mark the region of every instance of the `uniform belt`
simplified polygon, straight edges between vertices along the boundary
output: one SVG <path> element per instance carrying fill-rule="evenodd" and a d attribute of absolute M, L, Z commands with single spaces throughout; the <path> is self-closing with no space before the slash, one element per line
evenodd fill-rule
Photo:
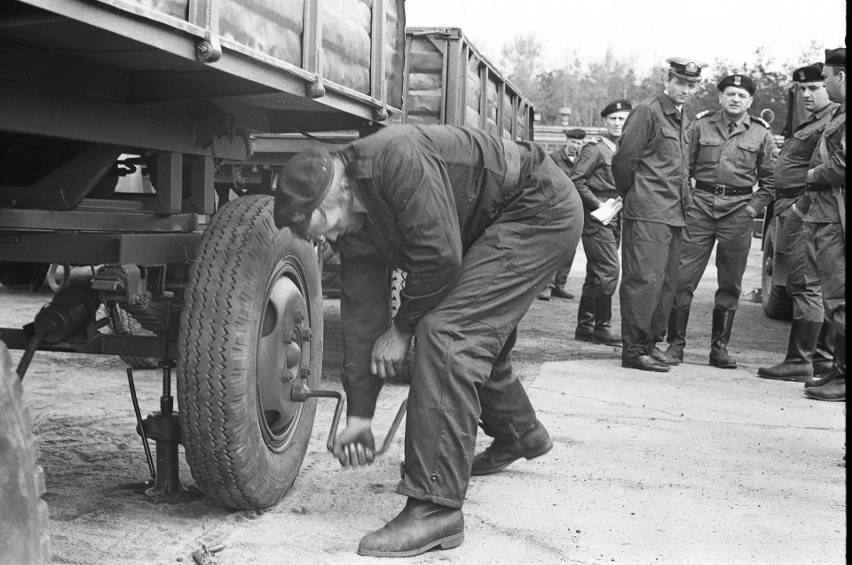
<path fill-rule="evenodd" d="M 780 188 L 775 188 L 775 193 L 776 199 L 783 199 L 797 197 L 805 193 L 806 189 L 803 185 L 798 187 Z"/>
<path fill-rule="evenodd" d="M 503 144 L 504 154 L 507 166 L 503 182 L 502 188 L 517 188 L 520 182 L 520 172 L 521 166 L 520 153 L 520 149 L 517 144 L 509 140 L 501 139 Z"/>
<path fill-rule="evenodd" d="M 818 192 L 827 190 L 831 190 L 831 185 L 824 183 L 807 183 L 805 188 L 809 191 L 813 191 Z"/>
<path fill-rule="evenodd" d="M 753 190 L 751 187 L 733 187 L 722 185 L 716 185 L 700 181 L 696 181 L 696 188 L 708 192 L 712 193 L 718 196 L 740 196 L 752 194 Z"/>

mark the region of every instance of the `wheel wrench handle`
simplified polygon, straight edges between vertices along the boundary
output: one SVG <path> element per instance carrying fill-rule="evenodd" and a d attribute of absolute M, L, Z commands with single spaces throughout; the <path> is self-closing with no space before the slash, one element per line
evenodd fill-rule
<path fill-rule="evenodd" d="M 291 399 L 294 401 L 303 402 L 310 398 L 318 397 L 335 398 L 337 400 L 334 414 L 327 442 L 327 449 L 333 453 L 334 449 L 334 441 L 337 435 L 344 404 L 342 393 L 338 391 L 326 390 L 312 390 L 304 383 L 300 383 L 293 386 L 291 390 Z M 384 454 L 389 448 L 406 412 L 407 404 L 407 398 L 401 404 L 382 445 L 375 453 L 376 456 Z"/>

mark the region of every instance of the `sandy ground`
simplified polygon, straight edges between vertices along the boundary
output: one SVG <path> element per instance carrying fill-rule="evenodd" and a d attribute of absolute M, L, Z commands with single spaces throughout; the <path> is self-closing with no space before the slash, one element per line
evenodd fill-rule
<path fill-rule="evenodd" d="M 790 324 L 766 319 L 759 304 L 743 300 L 730 349 L 741 364 L 734 372 L 706 366 L 715 271 L 710 267 L 698 292 L 691 319 L 686 363 L 666 375 L 621 369 L 617 349 L 573 341 L 577 300 L 536 301 L 523 322 L 514 357 L 516 368 L 556 445 L 547 457 L 517 463 L 501 474 L 472 480 L 465 507 L 466 541 L 457 549 L 428 553 L 409 560 L 416 563 L 845 563 L 846 548 L 846 470 L 840 464 L 845 448 L 844 404 L 806 400 L 801 384 L 767 381 L 754 377 L 757 367 L 781 360 Z M 173 503 L 151 501 L 140 492 L 148 473 L 128 393 L 124 365 L 116 357 L 38 353 L 25 379 L 26 394 L 36 417 L 50 508 L 49 530 L 55 563 L 193 563 L 192 552 L 212 547 L 207 563 L 364 563 L 380 561 L 355 555 L 359 538 L 395 515 L 405 499 L 393 493 L 402 456 L 401 432 L 389 452 L 368 469 L 344 469 L 324 450 L 333 406 L 320 404 L 309 449 L 295 486 L 278 506 L 263 512 L 231 512 L 198 495 Z M 0 326 L 14 326 L 28 322 L 50 295 L 0 288 Z M 338 387 L 336 374 L 341 360 L 339 301 L 325 299 L 326 347 L 323 376 L 326 386 Z M 382 393 L 375 422 L 377 441 L 382 438 L 407 390 L 405 386 L 390 382 Z M 137 386 L 144 415 L 157 409 L 161 386 L 157 371 L 138 371 Z M 759 240 L 755 240 L 743 290 L 759 287 Z M 579 251 L 568 288 L 579 295 L 585 263 Z M 182 462 L 181 479 L 191 488 L 190 472 Z"/>

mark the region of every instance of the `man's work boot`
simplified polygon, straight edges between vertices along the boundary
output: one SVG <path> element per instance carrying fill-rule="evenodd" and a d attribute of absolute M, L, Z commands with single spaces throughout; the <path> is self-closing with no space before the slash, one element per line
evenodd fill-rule
<path fill-rule="evenodd" d="M 690 305 L 677 308 L 672 308 L 669 318 L 668 323 L 667 337 L 668 347 L 665 353 L 667 357 L 676 359 L 680 362 L 683 361 L 686 331 L 690 314 Z"/>
<path fill-rule="evenodd" d="M 807 397 L 818 400 L 829 401 L 846 401 L 845 390 L 845 376 L 837 376 L 824 386 L 806 388 L 804 393 Z"/>
<path fill-rule="evenodd" d="M 824 376 L 832 372 L 834 367 L 836 332 L 834 325 L 830 321 L 826 321 L 822 325 L 817 341 L 812 360 L 814 377 L 819 377 Z"/>
<path fill-rule="evenodd" d="M 544 300 L 547 301 L 551 300 L 552 288 L 549 284 L 545 289 L 540 292 L 537 298 L 540 300 Z"/>
<path fill-rule="evenodd" d="M 383 527 L 366 535 L 361 539 L 357 553 L 366 556 L 389 557 L 408 557 L 418 555 L 434 548 L 447 549 L 459 546 L 464 541 L 464 520 L 462 510 L 458 508 L 453 508 L 409 497 L 405 507 L 400 513 Z"/>
<path fill-rule="evenodd" d="M 632 368 L 646 371 L 661 372 L 670 372 L 670 366 L 662 364 L 649 355 L 640 355 L 633 357 L 622 357 L 621 366 L 627 368 Z"/>
<path fill-rule="evenodd" d="M 617 346 L 621 345 L 621 336 L 613 332 L 611 328 L 612 308 L 612 296 L 599 296 L 594 299 L 594 332 L 591 339 L 595 343 L 611 346 Z"/>
<path fill-rule="evenodd" d="M 578 321 L 575 333 L 575 340 L 584 341 L 592 341 L 594 332 L 595 322 L 595 304 L 596 300 L 593 295 L 585 293 L 581 295 L 578 307 L 578 312 L 577 317 Z"/>
<path fill-rule="evenodd" d="M 557 298 L 564 299 L 574 299 L 575 296 L 571 293 L 567 291 L 564 287 L 557 285 L 552 289 L 552 296 Z"/>
<path fill-rule="evenodd" d="M 845 345 L 845 333 L 838 332 L 835 348 L 834 368 L 830 373 L 820 378 L 811 380 L 805 383 L 805 394 L 810 397 L 822 400 L 845 400 L 845 376 L 846 368 Z M 838 396 L 842 391 L 842 398 L 824 398 L 821 396 Z M 842 380 L 840 384 L 831 384 L 838 380 Z M 820 391 L 815 393 L 815 396 L 812 391 Z"/>
<path fill-rule="evenodd" d="M 762 367 L 758 369 L 758 376 L 767 379 L 803 382 L 811 378 L 814 372 L 813 366 L 811 361 L 820 331 L 823 322 L 812 322 L 794 319 L 792 323 L 787 354 L 783 362 L 768 368 Z"/>
<path fill-rule="evenodd" d="M 549 434 L 542 424 L 537 421 L 535 427 L 516 440 L 514 437 L 495 438 L 491 445 L 473 459 L 471 471 L 471 476 L 479 476 L 493 474 L 501 471 L 517 460 L 523 457 L 529 460 L 545 454 L 553 447 Z"/>
<path fill-rule="evenodd" d="M 719 368 L 735 369 L 737 365 L 736 361 L 730 357 L 727 351 L 727 345 L 730 339 L 732 326 L 736 311 L 722 308 L 714 308 L 712 320 L 711 341 L 711 349 L 709 359 L 709 364 Z"/>
<path fill-rule="evenodd" d="M 664 365 L 675 366 L 680 364 L 680 360 L 675 357 L 670 356 L 662 351 L 658 347 L 654 346 L 649 353 L 650 357 L 659 363 Z"/>

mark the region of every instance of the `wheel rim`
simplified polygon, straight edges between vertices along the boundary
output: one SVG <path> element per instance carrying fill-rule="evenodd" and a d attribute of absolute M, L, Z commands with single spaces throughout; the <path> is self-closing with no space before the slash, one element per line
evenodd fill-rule
<path fill-rule="evenodd" d="M 267 288 L 257 350 L 257 398 L 258 420 L 264 440 L 269 448 L 275 451 L 283 451 L 291 440 L 304 407 L 304 403 L 291 401 L 291 387 L 301 375 L 309 370 L 311 356 L 310 343 L 310 305 L 305 294 L 306 285 L 304 273 L 291 258 L 285 258 L 276 266 Z"/>

